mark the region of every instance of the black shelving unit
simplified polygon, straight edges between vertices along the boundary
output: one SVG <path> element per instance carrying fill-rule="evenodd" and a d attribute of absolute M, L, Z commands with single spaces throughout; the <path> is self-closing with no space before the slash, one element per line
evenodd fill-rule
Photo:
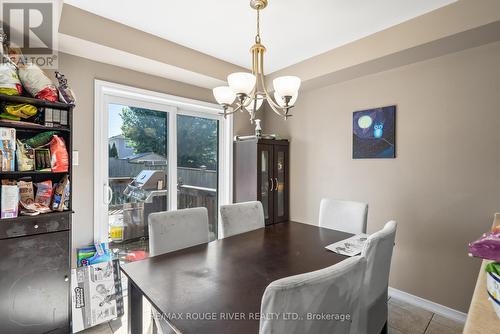
<path fill-rule="evenodd" d="M 0 219 L 0 316 L 1 332 L 12 333 L 71 333 L 70 306 L 71 235 L 72 205 L 72 192 L 71 190 L 68 211 L 54 212 L 32 216 L 20 216 L 16 218 Z M 45 131 L 56 131 L 64 140 L 68 151 L 69 161 L 68 172 L 34 171 L 16 171 L 0 172 L 0 178 L 15 180 L 30 177 L 34 183 L 49 180 L 59 182 L 65 175 L 69 175 L 72 190 L 72 105 L 58 102 L 50 102 L 23 96 L 11 96 L 0 94 L 0 106 L 10 103 L 27 103 L 37 107 L 39 113 L 44 113 L 46 108 L 68 110 L 68 125 L 63 127 L 47 127 L 41 124 L 0 119 L 0 127 L 16 128 L 16 138 L 23 140 Z"/>

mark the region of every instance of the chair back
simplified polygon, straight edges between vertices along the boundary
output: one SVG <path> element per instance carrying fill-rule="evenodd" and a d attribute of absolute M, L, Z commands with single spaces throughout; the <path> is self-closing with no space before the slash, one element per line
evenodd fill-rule
<path fill-rule="evenodd" d="M 387 319 L 388 312 L 387 307 L 387 295 L 391 262 L 395 239 L 397 224 L 394 220 L 385 224 L 384 228 L 369 236 L 363 248 L 361 255 L 365 257 L 367 262 L 366 269 L 366 273 L 364 279 L 362 305 L 364 319 L 363 322 L 364 330 L 359 333 L 370 333 L 382 330 Z"/>
<path fill-rule="evenodd" d="M 193 208 L 154 213 L 150 214 L 148 218 L 150 257 L 170 252 L 200 244 L 209 242 L 208 219 L 208 212 L 206 208 L 202 207 Z"/>
<path fill-rule="evenodd" d="M 221 236 L 224 238 L 234 235 L 254 230 L 259 228 L 263 228 L 265 225 L 264 213 L 262 203 L 259 201 L 253 201 L 249 202 L 245 202 L 221 206 L 220 210 L 222 223 L 221 226 Z"/>
<path fill-rule="evenodd" d="M 366 233 L 368 209 L 368 204 L 359 202 L 335 200 L 325 198 L 321 200 L 319 215 L 319 226 L 337 230 L 354 234 Z"/>
<path fill-rule="evenodd" d="M 347 259 L 335 265 L 319 270 L 277 280 L 268 285 L 264 293 L 261 305 L 260 334 L 323 333 L 348 334 L 357 334 L 359 306 L 366 261 L 361 255 Z M 311 314 L 314 318 L 322 315 L 338 315 L 338 319 L 324 320 L 326 319 L 311 318 Z M 285 319 L 286 314 L 302 317 L 302 319 Z M 350 319 L 345 319 L 349 315 Z"/>

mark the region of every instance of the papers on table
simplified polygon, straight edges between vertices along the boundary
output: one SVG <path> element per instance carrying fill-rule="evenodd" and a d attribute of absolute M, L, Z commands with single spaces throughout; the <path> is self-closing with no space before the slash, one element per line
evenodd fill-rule
<path fill-rule="evenodd" d="M 369 234 L 359 234 L 349 238 L 329 245 L 325 247 L 327 249 L 341 255 L 350 256 L 354 256 L 360 254 Z"/>

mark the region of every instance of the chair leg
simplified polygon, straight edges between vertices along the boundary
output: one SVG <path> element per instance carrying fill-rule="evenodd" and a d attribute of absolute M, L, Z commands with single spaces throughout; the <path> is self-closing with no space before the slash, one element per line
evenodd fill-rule
<path fill-rule="evenodd" d="M 388 334 L 388 330 L 387 321 L 386 321 L 383 328 L 382 329 L 381 334 Z"/>

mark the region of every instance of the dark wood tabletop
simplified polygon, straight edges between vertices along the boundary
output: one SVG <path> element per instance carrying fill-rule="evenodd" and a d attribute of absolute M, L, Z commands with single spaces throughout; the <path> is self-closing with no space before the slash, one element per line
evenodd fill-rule
<path fill-rule="evenodd" d="M 181 333 L 239 333 L 258 333 L 259 324 L 258 315 L 264 290 L 272 281 L 285 277 L 321 269 L 335 264 L 346 258 L 323 248 L 334 242 L 349 238 L 351 234 L 300 223 L 287 222 L 189 248 L 123 265 L 121 270 L 130 279 L 131 295 L 137 301 L 141 294 L 145 296 L 159 312 L 164 313 Z M 130 317 L 137 317 L 142 313 L 137 308 L 143 306 L 132 301 Z M 232 316 L 240 319 L 229 320 Z"/>

